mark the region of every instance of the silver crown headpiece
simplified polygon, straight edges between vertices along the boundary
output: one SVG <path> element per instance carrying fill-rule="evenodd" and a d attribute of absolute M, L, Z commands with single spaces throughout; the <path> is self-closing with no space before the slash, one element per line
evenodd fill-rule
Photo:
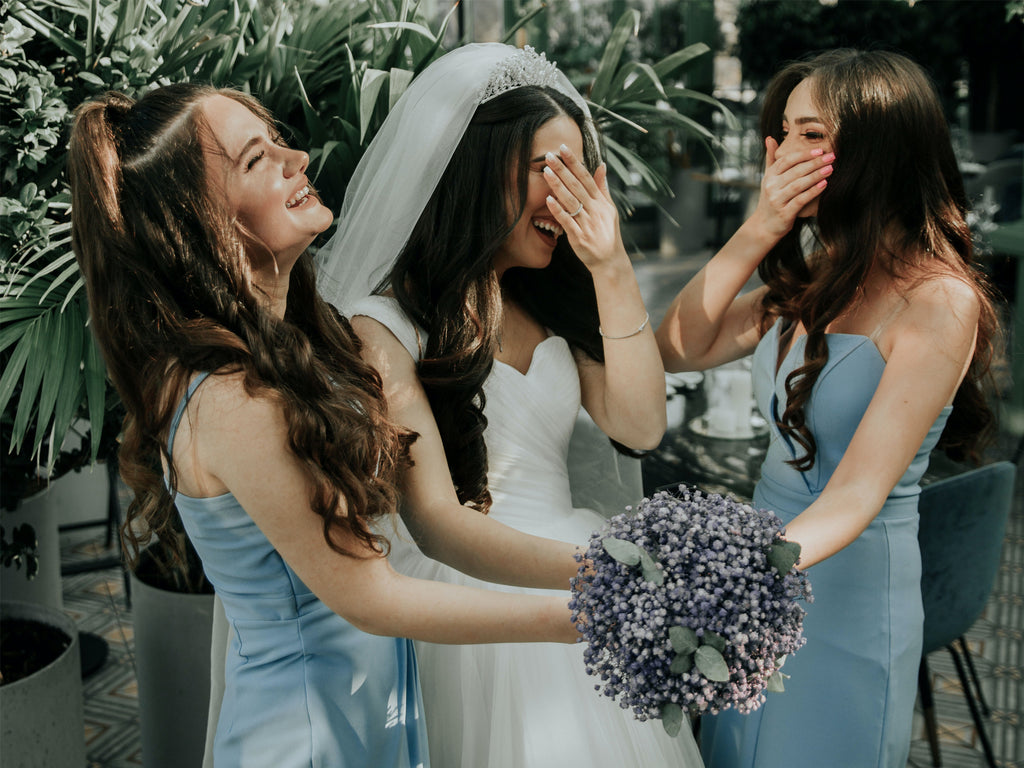
<path fill-rule="evenodd" d="M 480 103 L 484 103 L 507 91 L 526 86 L 554 86 L 557 80 L 557 68 L 555 62 L 548 62 L 544 53 L 538 53 L 530 46 L 525 46 L 500 61 L 495 67 L 481 92 Z"/>

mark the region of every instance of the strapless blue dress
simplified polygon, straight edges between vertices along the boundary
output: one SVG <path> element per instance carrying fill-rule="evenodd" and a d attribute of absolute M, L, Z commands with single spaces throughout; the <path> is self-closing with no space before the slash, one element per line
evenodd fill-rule
<path fill-rule="evenodd" d="M 415 652 L 411 640 L 371 635 L 361 631 L 330 610 L 302 583 L 231 494 L 207 498 L 191 498 L 180 493 L 174 498 L 185 528 L 202 561 L 205 572 L 222 601 L 231 630 L 225 674 L 226 685 L 214 746 L 216 768 L 423 768 L 429 764 Z M 187 400 L 204 378 L 205 374 L 194 379 L 173 420 L 168 441 L 169 452 Z"/>
<path fill-rule="evenodd" d="M 707 768 L 904 768 L 908 756 L 922 639 L 921 566 L 917 539 L 919 482 L 952 408 L 946 407 L 934 423 L 909 468 L 892 491 L 878 516 L 852 544 L 808 571 L 815 601 L 807 606 L 804 628 L 807 644 L 785 662 L 785 693 L 768 693 L 766 703 L 748 716 L 729 711 L 701 720 L 702 751 Z M 805 336 L 797 339 L 780 366 L 776 366 L 782 322 L 777 322 L 761 341 L 753 358 L 753 384 L 758 407 L 772 426 L 770 443 L 752 503 L 775 512 L 787 523 L 817 499 L 842 458 L 881 379 L 886 363 L 871 338 L 858 335 L 828 334 L 829 360 L 813 389 L 806 421 L 817 442 L 816 462 L 808 472 L 800 472 L 785 462 L 799 454 L 799 448 L 774 426 L 774 416 L 785 410 L 785 377 L 804 360 Z"/>

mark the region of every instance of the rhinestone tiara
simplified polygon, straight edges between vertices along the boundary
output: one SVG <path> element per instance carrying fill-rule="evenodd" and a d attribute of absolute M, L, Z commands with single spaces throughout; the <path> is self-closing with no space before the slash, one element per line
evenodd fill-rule
<path fill-rule="evenodd" d="M 484 103 L 507 91 L 526 86 L 555 86 L 558 71 L 555 62 L 548 62 L 544 53 L 538 53 L 530 46 L 525 46 L 500 61 L 494 68 L 480 95 L 480 103 Z"/>

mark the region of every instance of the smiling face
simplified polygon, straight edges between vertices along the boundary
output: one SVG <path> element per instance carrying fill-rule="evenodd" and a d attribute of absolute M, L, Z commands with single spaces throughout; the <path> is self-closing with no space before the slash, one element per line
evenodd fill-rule
<path fill-rule="evenodd" d="M 579 128 L 573 119 L 563 114 L 553 118 L 542 125 L 534 135 L 531 147 L 526 199 L 523 211 L 513 230 L 502 244 L 494 260 L 494 267 L 499 276 L 509 267 L 524 267 L 538 269 L 548 266 L 558 237 L 562 235 L 562 230 L 548 209 L 546 199 L 550 192 L 550 188 L 544 178 L 545 154 L 551 152 L 557 155 L 561 144 L 566 144 L 577 157 L 583 157 L 583 139 Z M 512 215 L 516 211 L 513 203 Z"/>
<path fill-rule="evenodd" d="M 283 146 L 270 125 L 240 102 L 221 95 L 212 95 L 204 101 L 201 108 L 212 136 L 203 136 L 203 143 L 210 183 L 226 196 L 229 209 L 243 226 L 273 253 L 279 269 L 289 268 L 316 237 L 331 225 L 333 217 L 312 192 L 305 171 L 309 161 L 306 153 Z"/>
<path fill-rule="evenodd" d="M 833 149 L 830 130 L 813 97 L 811 81 L 806 78 L 794 88 L 788 97 L 783 117 L 782 134 L 783 139 L 776 153 L 777 159 L 793 153 L 818 148 L 829 154 Z M 818 208 L 818 197 L 800 211 L 799 217 L 815 216 Z"/>

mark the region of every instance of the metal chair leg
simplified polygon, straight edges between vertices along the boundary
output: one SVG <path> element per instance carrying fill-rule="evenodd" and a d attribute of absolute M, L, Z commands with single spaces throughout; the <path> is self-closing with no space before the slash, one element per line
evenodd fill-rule
<path fill-rule="evenodd" d="M 933 765 L 937 768 L 941 767 L 941 756 L 937 733 L 937 726 L 934 705 L 934 699 L 931 684 L 930 674 L 927 662 L 926 656 L 922 656 L 919 668 L 918 687 L 926 729 Z"/>
<path fill-rule="evenodd" d="M 985 717 L 991 717 L 991 711 L 985 699 L 980 685 L 980 681 L 974 665 L 972 656 L 969 650 L 965 637 L 961 636 L 959 640 L 961 648 L 963 654 L 974 685 L 974 690 L 983 713 Z"/>
<path fill-rule="evenodd" d="M 969 684 L 962 660 L 954 644 L 946 646 L 952 657 L 978 734 L 987 763 L 992 768 L 997 768 L 993 751 L 979 710 Z"/>

